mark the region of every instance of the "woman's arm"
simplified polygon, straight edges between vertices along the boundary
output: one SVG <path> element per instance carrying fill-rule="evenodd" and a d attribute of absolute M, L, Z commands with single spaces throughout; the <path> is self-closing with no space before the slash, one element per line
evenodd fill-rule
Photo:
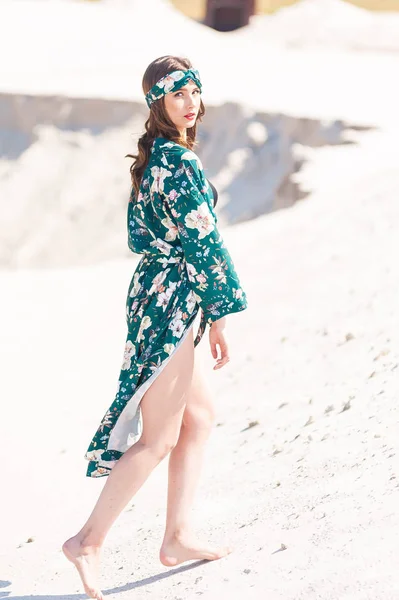
<path fill-rule="evenodd" d="M 164 154 L 163 188 L 160 192 L 168 218 L 163 220 L 166 228 L 174 227 L 177 231 L 186 261 L 189 280 L 197 300 L 204 312 L 205 318 L 210 325 L 228 314 L 244 310 L 247 306 L 247 298 L 242 288 L 232 260 L 217 226 L 217 218 L 206 194 L 207 185 L 200 161 L 193 152 L 185 150 L 177 145 L 172 151 Z M 222 328 L 221 323 L 216 329 Z"/>

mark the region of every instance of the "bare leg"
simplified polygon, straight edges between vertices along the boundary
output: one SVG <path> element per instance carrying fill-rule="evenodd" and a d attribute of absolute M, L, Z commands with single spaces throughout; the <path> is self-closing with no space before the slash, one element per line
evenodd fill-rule
<path fill-rule="evenodd" d="M 141 404 L 143 420 L 143 433 L 140 440 L 128 450 L 124 454 L 116 463 L 109 475 L 93 510 L 86 523 L 76 535 L 65 542 L 62 549 L 67 558 L 76 566 L 87 594 L 92 598 L 104 600 L 97 582 L 97 576 L 101 547 L 111 526 L 132 497 L 142 485 L 156 465 L 172 450 L 178 438 L 188 390 L 191 382 L 194 359 L 193 334 L 192 329 L 186 339 L 144 395 Z"/>
<path fill-rule="evenodd" d="M 188 395 L 180 435 L 177 444 L 170 455 L 169 465 L 168 499 L 166 528 L 160 554 L 160 561 L 167 566 L 174 566 L 187 560 L 202 559 L 213 560 L 223 557 L 231 552 L 232 548 L 214 548 L 206 544 L 201 544 L 191 535 L 188 523 L 189 515 L 199 480 L 206 441 L 210 433 L 214 419 L 214 414 L 211 396 L 200 371 L 197 358 L 195 365 L 192 382 Z"/>

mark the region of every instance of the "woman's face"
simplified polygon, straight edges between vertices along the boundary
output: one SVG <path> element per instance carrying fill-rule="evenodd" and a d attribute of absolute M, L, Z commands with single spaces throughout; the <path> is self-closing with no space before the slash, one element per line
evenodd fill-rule
<path fill-rule="evenodd" d="M 200 106 L 201 96 L 200 90 L 196 84 L 190 80 L 187 84 L 178 90 L 165 95 L 165 107 L 168 115 L 178 130 L 182 133 L 184 133 L 185 129 L 192 127 L 196 121 Z"/>

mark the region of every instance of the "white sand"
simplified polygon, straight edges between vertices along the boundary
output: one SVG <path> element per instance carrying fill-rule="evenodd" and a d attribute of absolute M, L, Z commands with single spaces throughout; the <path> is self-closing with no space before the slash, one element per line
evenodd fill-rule
<path fill-rule="evenodd" d="M 386 12 L 372 12 L 353 5 L 343 0 L 303 0 L 297 4 L 282 9 L 271 15 L 256 15 L 251 18 L 251 35 L 260 37 L 281 47 L 302 48 L 318 48 L 324 51 L 328 46 L 335 50 L 339 48 L 347 50 L 364 51 L 399 51 L 399 39 L 397 34 L 399 25 L 399 14 Z M 246 34 L 245 29 L 237 30 L 236 35 Z"/>
<path fill-rule="evenodd" d="M 156 559 L 165 517 L 166 464 L 162 464 L 120 517 L 107 539 L 101 585 L 111 598 L 181 600 L 238 596 L 262 600 L 397 600 L 399 596 L 398 558 L 398 444 L 399 292 L 398 257 L 399 177 L 397 158 L 398 121 L 390 93 L 393 83 L 385 76 L 397 58 L 385 53 L 355 56 L 348 51 L 290 54 L 291 67 L 297 59 L 303 66 L 303 73 L 332 58 L 344 73 L 348 65 L 359 67 L 353 93 L 335 95 L 336 116 L 354 117 L 355 99 L 360 90 L 374 90 L 359 107 L 359 114 L 380 127 L 377 131 L 357 134 L 358 144 L 305 150 L 309 161 L 298 177 L 311 196 L 291 207 L 223 231 L 250 301 L 250 310 L 228 317 L 232 362 L 219 372 L 213 372 L 206 336 L 198 349 L 217 404 L 218 421 L 207 450 L 206 466 L 193 515 L 201 535 L 216 543 L 233 542 L 237 551 L 220 562 L 164 569 Z M 136 258 L 91 266 L 58 270 L 2 272 L 0 282 L 3 309 L 0 314 L 0 395 L 4 399 L 0 429 L 3 451 L 3 480 L 0 561 L 3 592 L 13 599 L 30 597 L 45 600 L 83 598 L 78 578 L 60 552 L 60 543 L 83 523 L 103 483 L 86 479 L 83 453 L 116 388 L 125 337 L 124 312 L 125 295 Z M 306 89 L 310 76 L 296 95 L 285 96 L 283 86 L 264 98 L 263 110 L 271 110 L 279 92 L 282 105 L 300 114 L 307 93 L 307 115 L 333 112 L 334 103 L 325 90 Z M 288 80 L 284 56 L 278 70 L 282 82 Z M 374 105 L 376 82 L 385 105 Z M 196 40 L 202 40 L 202 29 L 194 23 Z M 259 424 L 242 431 L 253 420 Z"/>
<path fill-rule="evenodd" d="M 59 0 L 3 0 L 0 4 L 0 54 L 8 59 L 0 61 L 0 91 L 31 94 L 60 94 L 72 97 L 93 97 L 142 100 L 141 77 L 150 60 L 165 54 L 187 55 L 200 70 L 205 86 L 207 103 L 213 105 L 229 101 L 236 101 L 259 109 L 320 118 L 346 118 L 362 123 L 384 119 L 387 123 L 397 111 L 399 95 L 394 75 L 398 66 L 398 16 L 388 13 L 367 15 L 367 22 L 376 24 L 371 34 L 374 40 L 377 29 L 380 37 L 392 36 L 397 46 L 378 48 L 378 52 L 352 52 L 346 40 L 356 38 L 358 27 L 353 26 L 355 21 L 364 26 L 364 11 L 345 5 L 338 0 L 308 0 L 283 12 L 283 17 L 255 17 L 251 26 L 229 34 L 220 33 L 192 21 L 177 11 L 165 0 L 130 0 L 115 8 L 111 1 L 106 3 Z M 325 30 L 326 24 L 338 21 L 343 27 L 333 27 L 334 38 L 326 43 L 322 36 L 314 48 L 316 33 Z M 290 38 L 293 20 L 298 48 L 292 48 Z M 281 33 L 282 26 L 286 32 L 286 40 Z M 390 92 L 381 96 L 382 89 Z"/>

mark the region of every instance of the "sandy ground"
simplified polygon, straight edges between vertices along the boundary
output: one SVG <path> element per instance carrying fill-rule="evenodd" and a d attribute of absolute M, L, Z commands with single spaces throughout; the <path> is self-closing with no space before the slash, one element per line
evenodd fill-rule
<path fill-rule="evenodd" d="M 105 549 L 102 585 L 111 597 L 185 599 L 244 593 L 252 598 L 289 599 L 313 598 L 398 599 L 399 583 L 396 567 L 399 518 L 397 513 L 398 481 L 397 458 L 399 333 L 397 308 L 399 283 L 396 265 L 399 177 L 392 147 L 396 137 L 378 132 L 362 134 L 359 145 L 318 150 L 302 176 L 305 184 L 316 183 L 312 197 L 294 207 L 226 231 L 226 237 L 251 302 L 250 311 L 228 318 L 232 360 L 226 369 L 214 373 L 205 337 L 198 351 L 213 389 L 219 419 L 208 448 L 206 466 L 194 514 L 199 533 L 215 542 L 233 542 L 236 552 L 218 563 L 193 565 L 167 570 L 156 559 L 164 521 L 166 464 L 162 464 L 112 529 Z M 0 433 L 7 452 L 3 475 L 8 493 L 3 495 L 2 575 L 11 598 L 81 598 L 77 577 L 60 552 L 59 543 L 81 525 L 103 483 L 85 479 L 82 454 L 101 413 L 113 395 L 124 338 L 123 307 L 126 286 L 135 263 L 130 261 L 83 269 L 2 275 L 2 363 L 1 396 L 7 399 Z"/>
<path fill-rule="evenodd" d="M 399 476 L 398 469 L 399 275 L 398 268 L 399 173 L 397 163 L 398 119 L 394 120 L 393 99 L 389 115 L 368 102 L 369 118 L 375 113 L 377 130 L 357 134 L 357 144 L 308 149 L 308 162 L 296 178 L 311 196 L 292 207 L 228 229 L 223 232 L 249 299 L 250 309 L 227 320 L 232 359 L 227 367 L 214 373 L 206 335 L 197 350 L 217 406 L 217 425 L 209 442 L 202 482 L 192 515 L 200 536 L 215 543 L 233 543 L 236 552 L 216 563 L 195 563 L 168 570 L 156 558 L 163 533 L 166 495 L 166 462 L 160 466 L 118 519 L 108 538 L 104 554 L 101 584 L 107 597 L 140 600 L 150 597 L 165 600 L 217 599 L 221 596 L 264 600 L 399 600 L 399 577 L 397 573 Z M 0 279 L 2 310 L 0 314 L 0 394 L 3 401 L 0 435 L 3 451 L 0 557 L 0 599 L 83 600 L 78 576 L 59 550 L 62 542 L 83 524 L 104 482 L 85 478 L 84 451 L 115 391 L 125 339 L 124 306 L 127 287 L 137 260 L 106 262 L 93 267 L 1 272 Z M 348 98 L 348 114 L 354 109 Z"/>

